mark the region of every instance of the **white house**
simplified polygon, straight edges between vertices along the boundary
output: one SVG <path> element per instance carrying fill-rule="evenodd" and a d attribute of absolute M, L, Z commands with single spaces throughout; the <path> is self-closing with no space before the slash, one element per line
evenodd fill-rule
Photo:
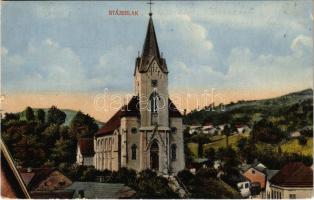
<path fill-rule="evenodd" d="M 93 138 L 80 138 L 77 144 L 77 152 L 76 163 L 79 165 L 91 166 L 94 165 L 94 154 L 95 156 L 94 147 L 94 143 Z"/>
<path fill-rule="evenodd" d="M 270 184 L 266 193 L 268 199 L 309 199 L 313 198 L 313 171 L 311 167 L 306 166 L 300 162 L 292 162 L 294 163 L 289 163 L 284 166 L 281 170 L 270 179 Z"/>

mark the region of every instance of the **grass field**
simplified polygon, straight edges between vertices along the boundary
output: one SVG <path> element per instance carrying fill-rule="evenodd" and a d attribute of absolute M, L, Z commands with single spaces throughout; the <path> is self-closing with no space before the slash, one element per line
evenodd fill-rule
<path fill-rule="evenodd" d="M 298 140 L 299 139 L 293 139 L 281 144 L 281 148 L 282 152 L 293 153 L 297 153 L 310 156 L 313 155 L 313 138 L 308 137 L 307 140 L 307 144 L 304 146 L 299 145 Z M 226 141 L 225 136 L 219 136 L 223 138 L 221 139 L 211 143 L 205 144 L 203 147 L 204 153 L 207 148 L 213 148 L 217 150 L 221 147 L 226 147 Z M 229 137 L 229 145 L 236 149 L 237 149 L 237 143 L 240 139 L 244 137 L 248 137 L 248 135 L 244 134 L 236 134 L 238 135 L 233 135 Z M 258 142 L 257 147 L 259 151 L 262 151 L 266 149 L 273 149 L 274 151 L 278 151 L 278 145 L 267 144 L 263 143 L 259 143 Z M 198 152 L 198 144 L 196 143 L 189 143 L 188 146 L 194 157 L 197 158 Z"/>
<path fill-rule="evenodd" d="M 205 150 L 205 149 L 210 148 L 215 148 L 213 149 L 217 150 L 221 147 L 226 147 L 226 139 L 224 135 L 222 138 L 223 139 L 207 144 L 204 145 L 204 152 Z M 237 143 L 241 138 L 248 137 L 248 134 L 235 134 L 237 135 L 233 135 L 229 137 L 229 145 L 233 147 L 233 148 L 237 148 Z"/>
<path fill-rule="evenodd" d="M 313 149 L 313 139 L 311 138 L 307 138 L 307 144 L 304 146 L 299 145 L 298 140 L 299 139 L 294 139 L 289 141 L 281 146 L 282 152 L 293 153 L 301 153 L 303 155 L 312 155 Z"/>
<path fill-rule="evenodd" d="M 299 139 L 295 139 L 289 140 L 286 142 L 280 145 L 282 152 L 291 153 L 297 153 L 299 154 L 311 156 L 312 155 L 313 147 L 313 138 L 307 138 L 307 144 L 304 146 L 299 145 L 298 140 Z M 261 151 L 265 150 L 266 149 L 271 149 L 275 151 L 278 151 L 278 145 L 267 144 L 263 143 L 258 143 L 257 146 L 258 150 Z"/>
<path fill-rule="evenodd" d="M 194 158 L 198 158 L 198 144 L 196 143 L 188 143 L 187 145 L 189 149 L 193 155 Z"/>

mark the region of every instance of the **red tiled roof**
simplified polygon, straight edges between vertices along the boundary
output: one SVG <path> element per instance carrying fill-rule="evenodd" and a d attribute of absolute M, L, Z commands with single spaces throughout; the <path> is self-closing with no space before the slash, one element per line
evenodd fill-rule
<path fill-rule="evenodd" d="M 31 172 L 29 172 L 28 173 L 27 168 L 19 168 L 18 170 L 25 184 L 28 183 L 27 186 L 28 189 L 31 190 L 37 186 L 39 184 L 46 178 L 50 175 L 49 174 L 58 169 L 54 168 L 32 168 Z M 29 174 L 34 174 L 33 176 L 31 175 L 26 175 Z M 32 177 L 30 180 L 28 179 L 31 177 Z M 24 178 L 28 178 L 26 179 L 24 181 Z"/>
<path fill-rule="evenodd" d="M 108 121 L 95 135 L 96 137 L 99 136 L 109 135 L 113 134 L 114 130 L 120 127 L 121 118 L 125 116 L 129 117 L 132 116 L 136 117 L 140 117 L 139 100 L 138 96 L 133 96 L 132 98 L 127 105 L 124 106 L 115 113 Z M 169 98 L 168 102 L 169 106 L 169 117 L 182 117 L 182 115 L 178 110 L 172 101 Z"/>
<path fill-rule="evenodd" d="M 93 138 L 80 138 L 79 141 L 79 145 L 80 151 L 83 156 L 93 156 L 95 154 L 94 149 L 94 143 Z"/>
<path fill-rule="evenodd" d="M 169 117 L 182 117 L 182 115 L 179 110 L 178 110 L 174 104 L 169 97 L 168 101 L 169 105 Z"/>
<path fill-rule="evenodd" d="M 295 162 L 293 163 L 289 163 L 284 166 L 280 171 L 271 178 L 270 182 L 273 184 L 281 186 L 294 187 L 292 186 L 299 187 L 313 187 L 313 170 L 309 167 L 305 166 L 303 163 L 299 162 Z"/>
<path fill-rule="evenodd" d="M 35 175 L 35 173 L 31 172 L 29 173 L 20 173 L 21 177 L 22 177 L 23 181 L 27 187 Z"/>

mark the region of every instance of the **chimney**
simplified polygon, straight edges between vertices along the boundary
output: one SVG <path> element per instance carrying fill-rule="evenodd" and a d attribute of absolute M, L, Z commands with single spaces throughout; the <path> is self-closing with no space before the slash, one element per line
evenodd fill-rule
<path fill-rule="evenodd" d="M 32 168 L 30 167 L 28 167 L 27 170 L 28 173 L 32 172 Z"/>

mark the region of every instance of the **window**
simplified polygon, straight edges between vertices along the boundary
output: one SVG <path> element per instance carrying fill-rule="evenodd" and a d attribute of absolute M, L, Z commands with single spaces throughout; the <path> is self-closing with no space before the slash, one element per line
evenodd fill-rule
<path fill-rule="evenodd" d="M 151 80 L 151 86 L 153 87 L 157 87 L 158 85 L 158 81 L 156 80 Z"/>
<path fill-rule="evenodd" d="M 252 170 L 252 174 L 255 174 L 255 170 Z"/>
<path fill-rule="evenodd" d="M 151 119 L 151 124 L 153 125 L 157 125 L 158 123 L 158 102 L 159 98 L 158 94 L 155 89 L 150 97 L 150 103 Z"/>
<path fill-rule="evenodd" d="M 176 127 L 172 127 L 171 130 L 171 131 L 174 135 L 177 131 L 177 128 Z"/>
<path fill-rule="evenodd" d="M 152 91 L 154 92 L 152 93 L 150 98 L 151 104 L 151 112 L 153 113 L 157 113 L 158 103 L 157 105 L 158 101 L 158 95 L 156 91 Z"/>
<path fill-rule="evenodd" d="M 131 151 L 132 155 L 131 156 L 132 160 L 136 160 L 136 153 L 137 147 L 134 143 L 131 148 L 132 153 Z"/>
<path fill-rule="evenodd" d="M 248 188 L 249 186 L 249 184 L 247 183 L 245 183 L 245 188 Z"/>
<path fill-rule="evenodd" d="M 136 127 L 132 127 L 131 129 L 131 133 L 135 134 L 136 132 L 137 134 L 137 128 Z"/>
<path fill-rule="evenodd" d="M 289 199 L 296 199 L 296 194 L 289 194 Z"/>
<path fill-rule="evenodd" d="M 171 147 L 171 160 L 174 161 L 176 160 L 176 148 L 177 150 L 176 144 L 172 144 Z"/>

